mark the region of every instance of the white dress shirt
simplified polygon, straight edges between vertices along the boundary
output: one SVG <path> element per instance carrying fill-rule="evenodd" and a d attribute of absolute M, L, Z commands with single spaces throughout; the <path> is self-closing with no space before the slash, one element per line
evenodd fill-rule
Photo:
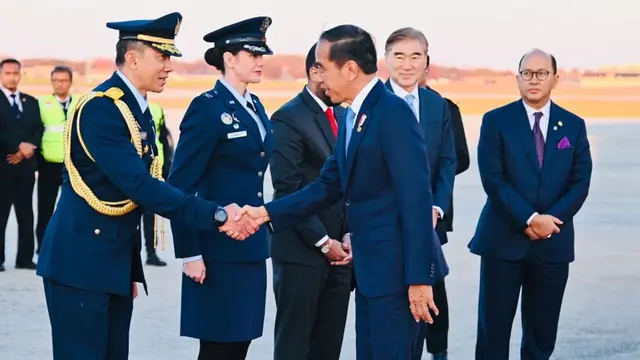
<path fill-rule="evenodd" d="M 18 91 L 12 92 L 4 87 L 0 87 L 0 88 L 5 95 L 9 102 L 10 106 L 14 106 L 14 97 L 10 96 L 15 94 L 15 103 L 16 101 L 20 112 L 23 112 L 22 101 L 20 101 L 20 92 Z"/>
<path fill-rule="evenodd" d="M 535 122 L 535 118 L 534 113 L 539 112 L 543 114 L 540 119 L 539 126 L 544 139 L 546 140 L 550 119 L 550 109 L 551 103 L 549 100 L 541 109 L 537 110 L 527 104 L 523 101 L 523 105 L 526 111 L 531 129 L 533 129 Z M 529 218 L 526 223 L 528 227 L 529 226 L 534 217 L 539 214 L 535 211 Z"/>

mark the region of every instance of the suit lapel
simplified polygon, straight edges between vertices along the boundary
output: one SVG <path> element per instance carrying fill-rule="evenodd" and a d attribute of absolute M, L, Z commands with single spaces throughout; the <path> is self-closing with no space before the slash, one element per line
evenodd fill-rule
<path fill-rule="evenodd" d="M 305 86 L 300 94 L 301 98 L 307 107 L 311 112 L 315 114 L 314 119 L 322 134 L 326 140 L 330 148 L 333 149 L 336 139 L 329 123 L 329 120 L 318 103 L 316 101 L 309 93 Z M 334 114 L 338 123 L 339 121 L 339 116 L 335 110 L 338 107 L 334 107 Z"/>
<path fill-rule="evenodd" d="M 521 101 L 521 99 L 513 104 L 514 110 L 514 119 L 512 120 L 517 134 L 517 139 L 522 139 L 521 142 L 527 157 L 538 173 L 541 171 L 539 166 L 535 146 L 535 142 L 529 121 L 529 119 L 525 108 Z"/>
<path fill-rule="evenodd" d="M 350 142 L 347 149 L 345 169 L 346 178 L 345 179 L 345 184 L 347 184 L 354 164 L 356 155 L 361 142 L 367 130 L 370 126 L 371 121 L 374 116 L 371 109 L 377 100 L 381 91 L 386 91 L 383 84 L 377 83 L 371 90 L 365 99 L 359 113 L 356 115 L 354 127 L 351 135 Z"/>
<path fill-rule="evenodd" d="M 546 137 L 544 158 L 543 167 L 543 171 L 549 171 L 545 169 L 551 168 L 554 160 L 554 155 L 557 150 L 556 145 L 560 138 L 562 133 L 561 131 L 562 127 L 558 127 L 557 123 L 562 120 L 561 118 L 561 114 L 557 105 L 552 102 L 549 113 L 549 122 Z M 554 131 L 554 125 L 558 129 Z"/>
<path fill-rule="evenodd" d="M 265 130 L 265 136 L 263 142 L 262 140 L 263 149 L 270 151 L 272 150 L 273 144 L 272 140 L 271 131 L 270 121 L 265 109 L 262 104 L 258 101 L 256 97 L 252 95 L 252 98 L 254 102 L 254 105 L 258 113 L 258 115 L 262 123 Z M 258 136 L 259 134 L 259 130 L 258 128 Z"/>
<path fill-rule="evenodd" d="M 247 109 L 241 104 L 238 101 L 232 93 L 218 80 L 214 88 L 214 92 L 222 95 L 225 99 L 225 105 L 232 109 L 232 117 L 235 121 L 239 121 L 247 128 L 249 133 L 262 145 L 264 145 L 258 126 L 254 118 L 249 113 Z"/>

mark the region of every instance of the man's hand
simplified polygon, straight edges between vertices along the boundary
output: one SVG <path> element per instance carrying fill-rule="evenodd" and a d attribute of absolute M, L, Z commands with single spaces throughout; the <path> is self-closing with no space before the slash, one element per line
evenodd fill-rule
<path fill-rule="evenodd" d="M 429 310 L 432 310 L 437 317 L 439 313 L 433 298 L 433 291 L 431 286 L 427 285 L 410 285 L 408 292 L 411 312 L 416 322 L 422 320 L 432 325 L 433 321 Z"/>
<path fill-rule="evenodd" d="M 564 223 L 556 217 L 549 215 L 542 214 L 540 215 L 536 215 L 531 221 L 529 226 L 535 234 L 542 238 L 546 238 L 550 237 L 554 233 L 559 233 L 560 231 L 558 225 L 562 225 Z"/>
<path fill-rule="evenodd" d="M 23 161 L 25 159 L 21 152 L 19 151 L 14 154 L 11 154 L 7 155 L 6 159 L 8 163 L 12 165 L 16 165 Z"/>
<path fill-rule="evenodd" d="M 353 259 L 353 255 L 351 245 L 350 233 L 348 233 L 343 236 L 342 241 L 342 250 L 348 255 L 345 257 L 340 261 L 332 261 L 331 264 L 334 265 L 345 265 L 349 264 L 352 260 Z"/>
<path fill-rule="evenodd" d="M 24 157 L 24 158 L 28 159 L 32 157 L 36 148 L 38 148 L 36 146 L 30 143 L 25 142 L 21 142 L 19 145 L 19 151 Z"/>
<path fill-rule="evenodd" d="M 440 216 L 440 215 L 437 209 L 433 208 L 432 211 L 433 224 L 433 228 L 435 229 Z"/>
<path fill-rule="evenodd" d="M 259 228 L 259 224 L 252 218 L 248 216 L 242 216 L 242 210 L 237 204 L 233 203 L 226 206 L 225 208 L 228 217 L 226 223 L 218 228 L 220 232 L 225 232 L 230 237 L 236 240 L 244 240 L 255 233 Z"/>
<path fill-rule="evenodd" d="M 186 262 L 183 266 L 183 273 L 196 282 L 201 284 L 204 282 L 206 275 L 206 267 L 202 259 L 194 261 Z"/>
<path fill-rule="evenodd" d="M 252 218 L 258 225 L 262 225 L 270 220 L 267 212 L 264 206 L 256 207 L 245 205 L 241 210 L 235 217 L 235 221 L 239 221 L 243 215 Z"/>
<path fill-rule="evenodd" d="M 539 240 L 543 238 L 539 236 L 539 235 L 535 233 L 533 229 L 530 226 L 526 228 L 524 232 L 527 237 L 531 240 Z"/>
<path fill-rule="evenodd" d="M 135 299 L 138 295 L 138 288 L 136 283 L 134 281 L 133 284 L 133 298 Z"/>

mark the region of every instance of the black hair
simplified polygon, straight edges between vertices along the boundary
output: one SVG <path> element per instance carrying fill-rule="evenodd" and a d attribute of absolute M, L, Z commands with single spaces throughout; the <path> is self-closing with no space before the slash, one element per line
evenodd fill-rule
<path fill-rule="evenodd" d="M 315 50 L 316 52 L 317 43 L 310 48 L 310 49 L 307 54 L 305 62 L 306 72 L 307 78 L 309 78 L 310 74 L 310 69 L 314 67 L 316 63 Z"/>
<path fill-rule="evenodd" d="M 551 54 L 547 54 L 549 55 L 551 59 L 552 71 L 553 75 L 556 75 L 558 71 L 558 68 L 556 58 Z M 519 71 L 521 67 L 523 62 L 527 55 L 528 55 L 532 52 L 529 52 L 521 57 L 520 61 L 519 62 L 518 69 Z"/>
<path fill-rule="evenodd" d="M 6 64 L 14 64 L 18 65 L 19 69 L 21 69 L 21 64 L 17 59 L 11 58 L 7 58 L 0 61 L 0 68 L 1 68 Z"/>
<path fill-rule="evenodd" d="M 51 76 L 52 76 L 57 73 L 66 73 L 69 75 L 71 82 L 73 79 L 73 72 L 71 68 L 67 66 L 57 65 L 59 66 L 55 66 L 51 72 Z"/>
<path fill-rule="evenodd" d="M 116 66 L 121 66 L 125 64 L 125 54 L 132 49 L 138 51 L 143 51 L 145 45 L 141 41 L 135 40 L 119 40 L 116 44 L 116 55 L 115 62 Z"/>
<path fill-rule="evenodd" d="M 244 49 L 241 44 L 232 44 L 227 46 L 221 47 L 214 47 L 209 49 L 205 52 L 204 57 L 206 63 L 214 67 L 220 71 L 224 76 L 225 72 L 224 61 L 223 53 L 229 52 L 234 56 Z"/>
<path fill-rule="evenodd" d="M 333 62 L 341 68 L 347 61 L 354 61 L 366 75 L 377 73 L 377 54 L 374 41 L 371 35 L 366 31 L 355 25 L 340 25 L 321 33 L 320 40 L 328 41 L 331 45 L 329 56 L 329 60 Z"/>

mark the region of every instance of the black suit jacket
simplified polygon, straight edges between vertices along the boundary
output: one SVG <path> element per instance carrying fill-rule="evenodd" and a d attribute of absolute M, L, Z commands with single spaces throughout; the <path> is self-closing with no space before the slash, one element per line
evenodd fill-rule
<path fill-rule="evenodd" d="M 447 98 L 443 98 L 446 100 L 449 107 L 451 119 L 451 124 L 453 132 L 457 163 L 456 170 L 456 175 L 460 174 L 468 169 L 470 164 L 470 158 L 464 126 L 459 108 L 453 101 Z M 453 197 L 451 203 L 451 208 L 448 215 L 444 219 L 446 231 L 449 232 L 453 231 L 453 220 L 454 214 Z M 426 88 L 431 91 L 438 93 L 428 86 Z"/>
<path fill-rule="evenodd" d="M 27 142 L 40 147 L 43 133 L 43 125 L 41 120 L 39 106 L 37 100 L 33 97 L 27 94 L 20 92 L 19 99 L 22 105 L 22 116 L 19 120 L 14 117 L 11 109 L 11 105 L 4 93 L 0 91 L 0 174 L 9 174 L 22 169 L 35 172 L 37 168 L 37 164 L 36 155 L 15 165 L 11 165 L 6 161 L 7 155 L 16 153 L 19 149 L 20 142 Z"/>
<path fill-rule="evenodd" d="M 303 188 L 318 177 L 326 159 L 332 154 L 336 139 L 332 132 L 328 118 L 320 106 L 304 87 L 301 92 L 275 112 L 271 118 L 274 143 L 274 150 L 270 164 L 270 168 L 274 190 L 274 199 L 283 197 Z M 292 229 L 272 234 L 270 245 L 271 258 L 277 260 L 315 266 L 327 265 L 327 259 L 314 244 L 327 235 L 332 239 L 341 240 L 344 231 L 343 227 L 344 219 L 344 204 L 342 201 L 300 223 Z M 344 110 L 337 105 L 334 109 L 337 120 Z"/>

